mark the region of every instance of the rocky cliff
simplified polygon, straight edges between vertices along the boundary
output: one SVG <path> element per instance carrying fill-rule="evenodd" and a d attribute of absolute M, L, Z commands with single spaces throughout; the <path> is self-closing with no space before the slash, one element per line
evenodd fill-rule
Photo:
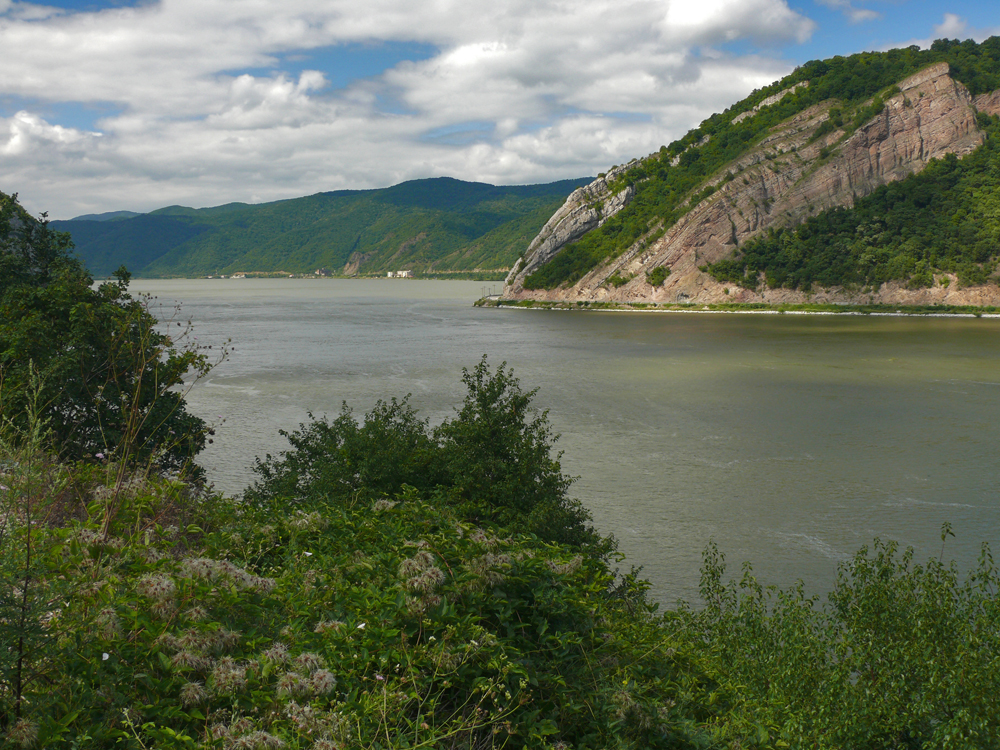
<path fill-rule="evenodd" d="M 694 206 L 656 241 L 641 239 L 618 257 L 594 269 L 571 286 L 547 290 L 524 289 L 525 277 L 602 220 L 597 209 L 586 202 L 600 196 L 607 205 L 620 207 L 629 201 L 630 194 L 609 195 L 607 178 L 576 191 L 538 237 L 507 279 L 503 296 L 515 299 L 668 302 L 806 302 L 806 293 L 785 289 L 751 291 L 718 282 L 698 267 L 727 258 L 739 244 L 769 227 L 795 225 L 810 215 L 836 206 L 849 206 L 882 185 L 918 172 L 931 160 L 952 152 L 961 158 L 982 144 L 984 137 L 976 122 L 976 111 L 1000 115 L 1000 91 L 972 98 L 966 88 L 949 75 L 949 65 L 941 62 L 903 80 L 879 114 L 847 136 L 843 128 L 823 127 L 837 101 L 815 105 L 772 129 L 762 141 L 701 185 L 715 187 L 715 192 Z M 1000 290 L 995 286 L 959 289 L 957 284 L 912 290 L 904 284 L 887 284 L 874 293 L 864 295 L 863 301 L 920 304 L 1000 304 Z M 842 289 L 812 290 L 807 299 L 818 301 L 862 301 Z M 663 284 L 653 287 L 646 275 L 661 265 L 670 272 Z"/>

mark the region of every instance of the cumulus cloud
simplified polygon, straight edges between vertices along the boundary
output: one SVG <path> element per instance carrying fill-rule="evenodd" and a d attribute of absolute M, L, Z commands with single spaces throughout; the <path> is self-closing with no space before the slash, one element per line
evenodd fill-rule
<path fill-rule="evenodd" d="M 966 20 L 953 13 L 945 13 L 942 23 L 934 26 L 934 34 L 936 38 L 958 38 L 965 34 L 968 28 L 968 24 Z"/>
<path fill-rule="evenodd" d="M 21 191 L 26 200 L 59 216 L 116 208 L 148 209 L 172 202 L 209 206 L 233 200 L 273 200 L 321 190 L 383 186 L 409 178 L 442 175 L 504 183 L 542 181 L 603 171 L 611 164 L 642 155 L 679 136 L 704 117 L 788 72 L 791 65 L 774 55 L 720 53 L 728 42 L 744 42 L 763 50 L 807 40 L 816 24 L 780 0 L 499 0 L 485 5 L 456 0 L 417 4 L 405 0 L 294 0 L 235 3 L 218 0 L 162 0 L 158 3 L 74 13 L 0 0 L 0 94 L 35 101 L 109 104 L 119 111 L 96 122 L 101 135 L 67 127 L 28 110 L 0 121 L 0 142 L 9 182 L 0 189 Z M 289 69 L 286 59 L 341 44 L 419 43 L 437 51 L 427 59 L 404 61 L 376 76 L 333 90 L 328 71 Z"/>
<path fill-rule="evenodd" d="M 848 0 L 818 0 L 822 5 L 841 12 L 852 23 L 859 23 L 874 20 L 880 18 L 881 14 L 870 9 L 856 7 Z"/>

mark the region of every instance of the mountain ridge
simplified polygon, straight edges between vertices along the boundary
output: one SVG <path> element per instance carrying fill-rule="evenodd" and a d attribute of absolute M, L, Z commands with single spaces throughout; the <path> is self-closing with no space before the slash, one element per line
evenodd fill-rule
<path fill-rule="evenodd" d="M 232 203 L 199 209 L 173 205 L 143 214 L 106 221 L 81 219 L 51 222 L 52 228 L 72 234 L 78 254 L 94 275 L 106 277 L 124 263 L 136 277 L 195 276 L 252 272 L 312 273 L 319 268 L 346 275 L 382 274 L 389 270 L 410 269 L 417 273 L 456 272 L 505 272 L 567 193 L 592 178 L 522 186 L 497 186 L 443 177 L 409 181 L 381 189 L 333 191 L 263 204 Z"/>
<path fill-rule="evenodd" d="M 794 264 L 784 263 L 792 272 L 778 278 L 767 275 L 760 259 L 722 277 L 712 271 L 721 263 L 739 263 L 744 249 L 760 235 L 797 225 L 826 211 L 847 209 L 882 186 L 908 178 L 948 153 L 964 158 L 986 143 L 991 117 L 1000 113 L 1000 38 L 980 44 L 936 44 L 928 53 L 914 48 L 821 61 L 804 66 L 811 79 L 799 71 L 712 118 L 669 147 L 632 162 L 576 191 L 550 220 L 567 226 L 546 225 L 506 279 L 503 297 L 516 300 L 669 303 L 765 302 L 770 303 L 817 301 L 997 305 L 1000 289 L 994 282 L 967 284 L 967 279 L 990 275 L 995 267 L 1000 235 L 990 237 L 995 251 L 983 260 L 927 258 L 927 267 L 899 267 L 891 278 L 874 277 L 824 286 L 794 273 Z M 854 85 L 854 99 L 830 96 Z M 971 262 L 978 263 L 978 273 L 957 274 Z M 552 246 L 556 228 L 568 239 Z M 711 166 L 697 173 L 699 160 Z M 969 86 L 956 79 L 961 70 Z M 771 254 L 782 252 L 776 241 Z"/>

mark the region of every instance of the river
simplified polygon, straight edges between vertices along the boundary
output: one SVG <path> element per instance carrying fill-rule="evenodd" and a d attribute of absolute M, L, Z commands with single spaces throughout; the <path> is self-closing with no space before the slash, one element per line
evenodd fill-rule
<path fill-rule="evenodd" d="M 155 294 L 164 316 L 177 300 L 203 345 L 233 340 L 232 356 L 189 393 L 191 411 L 218 425 L 215 441 L 201 457 L 212 481 L 226 492 L 237 493 L 251 481 L 253 458 L 285 448 L 279 429 L 294 429 L 309 413 L 336 415 L 345 400 L 360 417 L 379 398 L 412 394 L 411 403 L 434 424 L 449 416 L 465 395 L 460 372 L 486 354 L 494 365 L 506 360 L 526 388 L 538 388 L 535 404 L 550 413 L 566 473 L 579 477 L 572 492 L 591 510 L 599 530 L 616 535 L 629 564 L 641 565 L 657 601 L 696 600 L 702 549 L 713 539 L 734 570 L 749 559 L 760 581 L 786 586 L 801 578 L 811 593 L 830 590 L 839 564 L 877 536 L 915 547 L 918 559 L 941 554 L 941 523 L 950 521 L 956 534 L 943 551 L 965 568 L 975 562 L 982 541 L 997 546 L 1000 531 L 1000 460 L 1000 323 L 998 319 L 614 312 L 566 312 L 472 307 L 487 285 L 477 282 L 399 280 L 134 280 L 132 291 Z"/>

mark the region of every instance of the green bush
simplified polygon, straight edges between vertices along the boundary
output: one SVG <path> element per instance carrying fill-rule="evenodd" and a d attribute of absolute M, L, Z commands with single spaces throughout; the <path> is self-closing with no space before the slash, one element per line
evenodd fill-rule
<path fill-rule="evenodd" d="M 665 266 L 656 266 L 653 270 L 646 274 L 647 281 L 651 286 L 656 287 L 661 286 L 670 274 L 670 269 Z"/>

